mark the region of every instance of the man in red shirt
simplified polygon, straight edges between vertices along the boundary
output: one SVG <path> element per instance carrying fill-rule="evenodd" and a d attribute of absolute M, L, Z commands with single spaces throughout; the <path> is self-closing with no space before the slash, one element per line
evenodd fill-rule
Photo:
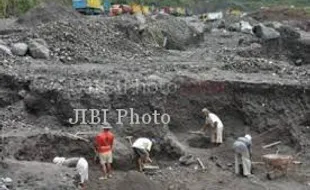
<path fill-rule="evenodd" d="M 95 147 L 99 157 L 101 166 L 102 166 L 103 175 L 104 176 L 99 179 L 107 179 L 108 177 L 111 178 L 112 176 L 111 174 L 112 170 L 112 166 L 111 166 L 113 159 L 112 150 L 113 148 L 114 136 L 112 132 L 110 132 L 110 129 L 113 128 L 109 125 L 107 125 L 102 127 L 103 131 L 98 134 L 95 139 Z"/>

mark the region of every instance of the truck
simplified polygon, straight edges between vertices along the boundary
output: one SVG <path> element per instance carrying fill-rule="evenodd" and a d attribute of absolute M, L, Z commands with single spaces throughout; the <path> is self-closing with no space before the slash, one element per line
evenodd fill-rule
<path fill-rule="evenodd" d="M 72 0 L 73 6 L 74 9 L 83 14 L 90 15 L 94 15 L 99 14 L 103 11 L 102 10 L 101 0 Z"/>

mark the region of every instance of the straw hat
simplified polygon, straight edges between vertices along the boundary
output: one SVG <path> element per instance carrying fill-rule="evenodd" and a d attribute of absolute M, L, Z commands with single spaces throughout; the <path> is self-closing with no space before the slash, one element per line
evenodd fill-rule
<path fill-rule="evenodd" d="M 203 108 L 202 111 L 204 113 L 209 113 L 209 110 L 207 108 Z"/>
<path fill-rule="evenodd" d="M 104 129 L 112 129 L 112 126 L 109 124 L 104 124 L 104 126 L 103 124 L 101 128 Z"/>

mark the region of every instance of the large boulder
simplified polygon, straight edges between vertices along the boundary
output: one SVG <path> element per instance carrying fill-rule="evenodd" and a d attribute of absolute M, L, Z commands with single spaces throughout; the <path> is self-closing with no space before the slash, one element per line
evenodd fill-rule
<path fill-rule="evenodd" d="M 296 40 L 300 38 L 301 36 L 301 34 L 295 29 L 289 26 L 281 25 L 283 26 L 280 26 L 277 30 L 280 34 L 281 38 L 292 40 Z"/>
<path fill-rule="evenodd" d="M 194 28 L 189 26 L 185 21 L 180 18 L 171 16 L 166 19 L 162 19 L 154 21 L 149 23 L 144 33 L 143 38 L 145 42 L 150 42 L 154 43 L 154 41 L 160 46 L 164 45 L 167 49 L 184 50 L 191 45 L 198 44 L 203 41 L 203 36 Z"/>
<path fill-rule="evenodd" d="M 149 179 L 148 177 L 141 173 L 134 171 L 130 171 L 123 179 L 123 180 L 118 183 L 116 189 L 119 190 L 160 190 L 164 189 L 161 185 Z"/>
<path fill-rule="evenodd" d="M 22 56 L 26 55 L 26 54 L 28 50 L 28 45 L 24 43 L 15 43 L 17 44 L 13 44 L 12 47 L 12 53 L 15 55 Z"/>
<path fill-rule="evenodd" d="M 141 13 L 137 13 L 136 15 L 135 13 L 135 19 L 138 21 L 139 25 L 139 29 L 140 31 L 145 29 L 146 25 L 146 20 L 145 16 Z"/>
<path fill-rule="evenodd" d="M 113 160 L 114 158 L 113 164 L 114 168 L 125 170 L 131 169 L 136 166 L 135 165 L 133 162 L 133 152 L 130 146 L 129 145 L 127 146 L 123 143 L 118 140 L 115 140 L 114 145 Z"/>
<path fill-rule="evenodd" d="M 164 150 L 166 154 L 168 154 L 170 158 L 178 158 L 186 154 L 186 149 L 183 144 L 181 144 L 178 140 L 176 136 L 171 133 L 167 133 L 164 137 L 163 139 L 164 141 L 163 145 L 161 146 Z"/>
<path fill-rule="evenodd" d="M 274 29 L 270 27 L 268 27 L 264 26 L 266 25 L 260 24 L 253 27 L 253 32 L 258 38 L 262 38 L 264 40 L 269 40 L 276 39 L 280 37 L 280 33 Z"/>
<path fill-rule="evenodd" d="M 233 23 L 228 26 L 227 30 L 233 32 L 240 32 L 241 30 L 241 26 L 239 22 L 235 23 Z"/>
<path fill-rule="evenodd" d="M 180 18 L 185 21 L 189 27 L 193 28 L 198 34 L 203 34 L 206 30 L 206 24 L 200 20 L 197 16 L 191 16 L 193 17 L 188 17 Z"/>
<path fill-rule="evenodd" d="M 29 43 L 29 50 L 30 54 L 33 58 L 42 59 L 49 59 L 50 57 L 50 50 L 49 50 L 45 41 L 41 39 L 34 39 L 36 40 L 31 40 Z"/>
<path fill-rule="evenodd" d="M 266 23 L 265 26 L 273 28 L 280 33 L 281 38 L 292 40 L 296 40 L 300 38 L 301 36 L 301 34 L 294 28 L 290 26 L 281 24 L 282 23 L 276 22 L 269 22 L 271 23 Z"/>
<path fill-rule="evenodd" d="M 11 56 L 12 54 L 12 53 L 9 47 L 8 47 L 4 45 L 1 45 L 0 43 L 0 56 L 2 54 L 3 55 L 7 55 Z"/>
<path fill-rule="evenodd" d="M 249 22 L 244 21 L 240 21 L 240 28 L 241 32 L 249 34 L 252 34 L 252 30 L 253 28 Z"/>
<path fill-rule="evenodd" d="M 284 25 L 279 22 L 274 21 L 272 22 L 265 23 L 265 26 L 273 28 L 277 30 L 278 29 L 282 26 Z"/>

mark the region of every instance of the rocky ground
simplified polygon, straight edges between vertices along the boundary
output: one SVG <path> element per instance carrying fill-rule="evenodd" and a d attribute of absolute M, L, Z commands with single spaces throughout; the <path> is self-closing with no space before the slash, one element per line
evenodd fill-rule
<path fill-rule="evenodd" d="M 310 180 L 309 155 L 309 76 L 310 36 L 306 30 L 287 25 L 287 21 L 266 22 L 262 20 L 256 21 L 251 18 L 229 18 L 211 23 L 202 23 L 196 18 L 177 18 L 161 15 L 151 17 L 127 16 L 110 18 L 102 17 L 84 17 L 55 5 L 54 10 L 47 13 L 44 7 L 29 13 L 15 22 L 0 20 L 0 108 L 2 139 L 0 173 L 0 185 L 5 185 L 10 189 L 74 189 L 74 171 L 51 164 L 54 156 L 85 156 L 90 164 L 90 180 L 87 185 L 89 189 L 142 189 L 196 190 L 213 189 L 282 189 L 308 189 Z M 297 160 L 303 162 L 302 166 L 293 165 L 288 172 L 289 176 L 270 181 L 266 179 L 266 171 L 262 165 L 255 165 L 253 178 L 245 179 L 233 174 L 233 155 L 231 145 L 235 138 L 246 133 L 251 133 L 254 137 L 254 161 L 260 162 L 263 154 L 279 152 L 283 154 L 295 155 L 300 152 Z M 97 125 L 69 124 L 69 118 L 74 116 L 75 108 L 100 109 L 109 109 L 107 119 L 112 125 L 117 138 L 115 149 L 114 178 L 107 181 L 97 180 L 100 176 L 99 166 L 93 159 L 92 138 L 101 128 Z M 140 174 L 130 171 L 134 166 L 131 160 L 132 151 L 125 137 L 129 135 L 152 137 L 158 141 L 152 153 L 156 164 L 160 165 L 160 171 L 153 173 Z M 225 143 L 219 147 L 210 146 L 208 137 L 187 133 L 201 127 L 204 121 L 201 111 L 205 106 L 221 117 L 225 127 Z M 118 124 L 117 109 L 131 109 L 138 114 L 153 113 L 155 109 L 161 114 L 169 114 L 171 118 L 170 124 L 131 124 L 129 115 Z M 203 171 L 196 162 L 188 166 L 180 165 L 178 159 L 185 154 L 200 158 L 207 168 Z M 279 140 L 283 141 L 281 145 L 263 150 L 262 146 Z M 64 13 L 56 17 L 40 17 L 38 13 L 53 14 L 59 9 Z M 81 135 L 82 139 L 76 139 L 69 136 L 78 132 L 93 132 L 89 135 Z M 255 25 L 255 34 L 251 29 Z"/>

